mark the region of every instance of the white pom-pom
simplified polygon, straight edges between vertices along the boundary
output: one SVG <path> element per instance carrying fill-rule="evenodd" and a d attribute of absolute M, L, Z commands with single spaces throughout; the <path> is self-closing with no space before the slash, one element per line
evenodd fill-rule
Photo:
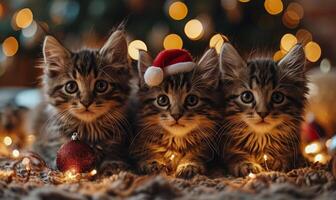
<path fill-rule="evenodd" d="M 163 75 L 163 70 L 161 68 L 153 66 L 150 66 L 146 71 L 144 75 L 144 80 L 147 85 L 151 87 L 155 86 L 160 85 L 163 80 L 164 74 Z"/>

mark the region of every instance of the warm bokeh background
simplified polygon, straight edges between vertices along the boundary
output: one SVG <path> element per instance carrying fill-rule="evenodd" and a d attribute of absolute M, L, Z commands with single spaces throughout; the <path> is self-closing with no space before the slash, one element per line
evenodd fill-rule
<path fill-rule="evenodd" d="M 32 87 L 38 84 L 37 78 L 40 72 L 35 67 L 38 60 L 42 56 L 41 45 L 44 35 L 48 32 L 56 36 L 70 49 L 78 49 L 83 44 L 90 47 L 97 47 L 102 43 L 112 29 L 121 23 L 125 23 L 129 42 L 136 41 L 130 44 L 131 57 L 136 58 L 134 47 L 146 48 L 153 54 L 164 48 L 185 48 L 189 50 L 196 56 L 203 52 L 210 44 L 220 48 L 222 38 L 217 36 L 210 40 L 215 35 L 219 33 L 226 37 L 243 52 L 247 53 L 252 49 L 261 49 L 276 52 L 275 59 L 279 59 L 293 45 L 298 41 L 306 45 L 307 58 L 310 62 L 308 68 L 321 66 L 322 70 L 326 71 L 330 70 L 331 63 L 336 63 L 336 40 L 332 38 L 336 35 L 336 2 L 332 0 L 300 0 L 296 1 L 282 0 L 187 0 L 183 1 L 159 0 L 40 0 L 5 0 L 0 2 L 0 86 L 25 86 Z"/>

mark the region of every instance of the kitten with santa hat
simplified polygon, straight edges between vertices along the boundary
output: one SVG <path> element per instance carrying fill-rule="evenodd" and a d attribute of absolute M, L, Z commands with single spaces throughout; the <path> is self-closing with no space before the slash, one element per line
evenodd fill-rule
<path fill-rule="evenodd" d="M 221 120 L 218 84 L 219 86 L 220 73 L 218 61 L 218 56 L 214 48 L 206 51 L 196 63 L 188 51 L 181 49 L 173 49 L 160 52 L 153 61 L 147 52 L 141 51 L 138 59 L 139 90 L 137 95 L 138 99 L 137 126 L 132 144 L 130 146 L 130 154 L 137 164 L 139 171 L 145 174 L 155 174 L 162 173 L 183 178 L 191 178 L 197 174 L 206 174 L 207 163 L 214 157 L 216 149 L 214 139 Z"/>

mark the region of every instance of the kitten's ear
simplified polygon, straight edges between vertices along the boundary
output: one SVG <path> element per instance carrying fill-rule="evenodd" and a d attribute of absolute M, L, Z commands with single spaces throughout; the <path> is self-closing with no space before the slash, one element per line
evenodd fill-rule
<path fill-rule="evenodd" d="M 137 65 L 138 71 L 138 75 L 142 85 L 144 82 L 144 74 L 146 70 L 149 66 L 151 66 L 153 61 L 151 57 L 146 51 L 140 50 L 139 51 L 139 57 Z"/>
<path fill-rule="evenodd" d="M 219 80 L 220 76 L 219 78 L 220 71 L 218 65 L 218 57 L 215 49 L 213 48 L 211 48 L 205 52 L 199 61 L 197 65 L 197 70 L 196 70 L 198 77 L 201 77 L 202 82 L 205 83 L 210 86 L 217 87 Z"/>
<path fill-rule="evenodd" d="M 236 78 L 238 77 L 242 70 L 246 65 L 245 61 L 242 58 L 234 47 L 229 43 L 224 43 L 221 49 L 219 57 L 220 67 L 221 72 L 225 79 L 230 78 L 228 79 Z"/>
<path fill-rule="evenodd" d="M 66 49 L 63 45 L 59 43 L 57 39 L 52 36 L 47 36 L 45 37 L 43 45 L 43 53 L 45 66 L 46 66 L 48 71 L 58 71 L 67 65 L 70 60 L 71 55 L 70 51 Z"/>
<path fill-rule="evenodd" d="M 304 50 L 301 44 L 296 44 L 278 63 L 278 65 L 280 68 L 286 75 L 295 77 L 299 77 L 304 75 L 305 68 L 304 70 L 305 62 L 305 55 Z"/>
<path fill-rule="evenodd" d="M 124 31 L 120 30 L 116 30 L 116 31 L 112 33 L 99 52 L 102 56 L 104 56 L 107 61 L 108 62 L 112 64 L 113 63 L 117 63 L 122 65 L 116 65 L 118 66 L 128 66 L 127 45 L 126 37 Z"/>

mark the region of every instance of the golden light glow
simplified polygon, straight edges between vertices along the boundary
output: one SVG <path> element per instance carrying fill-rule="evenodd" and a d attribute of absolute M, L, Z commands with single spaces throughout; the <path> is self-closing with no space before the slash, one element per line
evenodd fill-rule
<path fill-rule="evenodd" d="M 5 137 L 4 137 L 3 141 L 6 146 L 10 146 L 12 144 L 12 140 L 11 137 L 7 136 Z"/>
<path fill-rule="evenodd" d="M 257 177 L 256 176 L 254 173 L 250 172 L 248 176 L 248 177 L 253 178 Z"/>
<path fill-rule="evenodd" d="M 4 7 L 0 2 L 0 18 L 3 16 L 4 12 Z"/>
<path fill-rule="evenodd" d="M 164 39 L 163 44 L 164 49 L 181 49 L 183 46 L 183 42 L 180 36 L 176 34 L 171 34 L 167 35 Z"/>
<path fill-rule="evenodd" d="M 181 20 L 185 18 L 188 12 L 188 8 L 187 7 L 183 2 L 177 1 L 173 3 L 169 6 L 169 8 L 168 12 L 170 17 L 175 20 Z"/>
<path fill-rule="evenodd" d="M 209 42 L 209 47 L 211 48 L 215 48 L 217 53 L 220 53 L 222 45 L 225 43 L 223 42 L 229 41 L 227 37 L 221 34 L 214 34 L 216 35 L 212 36 Z"/>
<path fill-rule="evenodd" d="M 289 4 L 287 8 L 288 12 L 292 12 L 296 14 L 296 16 L 300 19 L 302 19 L 304 15 L 304 10 L 302 6 L 299 3 L 293 2 Z"/>
<path fill-rule="evenodd" d="M 97 174 L 97 170 L 95 169 L 93 169 L 90 173 L 91 176 L 93 176 Z"/>
<path fill-rule="evenodd" d="M 311 41 L 312 42 L 308 42 L 304 48 L 306 57 L 310 62 L 315 62 L 320 59 L 321 53 L 321 49 L 319 45 L 315 42 Z"/>
<path fill-rule="evenodd" d="M 77 175 L 77 173 L 75 169 L 72 169 L 65 172 L 65 174 L 66 178 L 70 180 L 76 179 Z"/>
<path fill-rule="evenodd" d="M 27 27 L 32 23 L 33 19 L 33 15 L 32 11 L 28 8 L 23 8 L 25 9 L 21 9 L 16 15 L 15 19 L 16 25 L 20 28 L 25 28 Z"/>
<path fill-rule="evenodd" d="M 176 157 L 175 156 L 173 153 L 170 157 L 170 160 L 172 160 Z"/>
<path fill-rule="evenodd" d="M 20 155 L 20 154 L 19 150 L 15 149 L 12 151 L 12 155 L 14 158 L 18 158 Z"/>
<path fill-rule="evenodd" d="M 315 154 L 314 161 L 315 162 L 326 163 L 326 159 L 327 160 L 325 155 L 321 154 L 317 154 L 316 156 Z"/>
<path fill-rule="evenodd" d="M 204 32 L 202 23 L 198 20 L 197 19 L 193 19 L 189 21 L 185 24 L 184 31 L 188 38 L 193 39 L 191 40 L 196 40 L 200 39 L 203 36 Z"/>
<path fill-rule="evenodd" d="M 268 158 L 268 157 L 265 153 L 263 156 L 263 158 L 266 162 Z"/>
<path fill-rule="evenodd" d="M 290 34 L 286 34 L 281 38 L 280 47 L 280 48 L 286 51 L 287 53 L 296 43 L 297 45 L 297 39 L 294 35 Z"/>
<path fill-rule="evenodd" d="M 265 0 L 264 5 L 265 9 L 268 13 L 272 15 L 276 15 L 282 12 L 283 10 L 283 2 L 280 0 Z"/>
<path fill-rule="evenodd" d="M 280 50 L 278 50 L 278 51 L 274 53 L 273 58 L 274 61 L 276 62 L 282 59 L 286 54 L 284 51 Z"/>
<path fill-rule="evenodd" d="M 318 153 L 321 149 L 322 148 L 320 144 L 321 143 L 314 142 L 310 144 L 305 147 L 305 153 L 309 154 Z"/>
<path fill-rule="evenodd" d="M 2 48 L 4 55 L 9 56 L 7 57 L 13 56 L 17 53 L 18 49 L 18 43 L 16 39 L 12 36 L 11 36 L 4 40 L 4 41 L 2 45 Z"/>
<path fill-rule="evenodd" d="M 312 35 L 308 30 L 304 29 L 299 29 L 296 34 L 296 37 L 300 43 L 306 44 L 311 41 L 312 41 L 313 38 Z"/>
<path fill-rule="evenodd" d="M 142 50 L 147 51 L 147 47 L 145 43 L 143 41 L 139 40 L 135 40 L 130 43 L 129 42 L 128 49 L 128 53 L 132 59 L 137 60 L 139 59 L 139 50 Z"/>
<path fill-rule="evenodd" d="M 251 0 L 239 0 L 239 2 L 246 3 L 250 1 Z"/>

